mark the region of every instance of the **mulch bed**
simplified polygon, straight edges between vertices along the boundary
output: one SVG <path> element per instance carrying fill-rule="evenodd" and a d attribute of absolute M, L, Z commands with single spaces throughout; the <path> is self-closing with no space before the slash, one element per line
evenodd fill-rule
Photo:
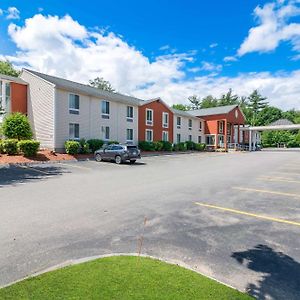
<path fill-rule="evenodd" d="M 37 156 L 33 157 L 25 157 L 21 155 L 12 155 L 0 154 L 0 164 L 10 164 L 27 163 L 42 162 L 63 161 L 77 160 L 84 159 L 93 158 L 93 154 L 72 155 L 60 153 L 54 153 L 51 151 L 47 150 L 43 150 L 38 152 Z"/>

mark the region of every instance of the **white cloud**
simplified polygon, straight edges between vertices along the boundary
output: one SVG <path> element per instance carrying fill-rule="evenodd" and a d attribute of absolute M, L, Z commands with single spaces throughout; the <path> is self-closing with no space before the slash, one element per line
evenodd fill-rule
<path fill-rule="evenodd" d="M 1 8 L 0 10 L 0 16 L 4 15 L 3 14 L 3 10 Z"/>
<path fill-rule="evenodd" d="M 255 52 L 269 52 L 275 50 L 281 42 L 288 42 L 291 44 L 294 51 L 300 52 L 300 24 L 289 22 L 291 18 L 300 15 L 300 8 L 298 5 L 299 1 L 294 1 L 292 0 L 287 2 L 283 1 L 279 1 L 265 4 L 263 7 L 257 6 L 254 11 L 254 16 L 258 23 L 257 27 L 252 27 L 249 31 L 248 35 L 243 42 L 238 50 L 238 55 L 242 56 L 248 53 Z"/>
<path fill-rule="evenodd" d="M 162 51 L 170 49 L 170 46 L 169 45 L 165 45 L 163 46 L 162 46 L 158 49 L 161 50 L 162 50 Z"/>
<path fill-rule="evenodd" d="M 20 17 L 20 11 L 15 7 L 9 7 L 7 10 L 7 14 L 6 18 L 9 19 L 19 19 Z"/>
<path fill-rule="evenodd" d="M 226 56 L 226 58 L 225 56 L 223 60 L 226 62 L 232 62 L 237 61 L 237 58 L 234 56 Z"/>
<path fill-rule="evenodd" d="M 18 66 L 26 66 L 33 69 L 84 83 L 93 78 L 99 76 L 109 80 L 118 91 L 136 96 L 145 99 L 160 96 L 169 104 L 186 102 L 189 95 L 197 94 L 202 97 L 211 94 L 218 96 L 231 88 L 238 94 L 247 95 L 254 89 L 259 89 L 262 93 L 270 98 L 271 103 L 286 109 L 295 107 L 300 109 L 300 71 L 285 74 L 255 73 L 241 74 L 235 77 L 215 77 L 215 72 L 221 70 L 222 66 L 203 61 L 201 67 L 197 66 L 198 71 L 205 69 L 210 72 L 209 76 L 188 77 L 185 70 L 193 69 L 192 65 L 195 61 L 195 51 L 180 54 L 176 53 L 159 56 L 150 61 L 143 53 L 127 43 L 119 36 L 113 33 L 105 33 L 99 30 L 88 30 L 69 16 L 60 18 L 56 16 L 45 16 L 38 14 L 26 20 L 22 27 L 10 23 L 8 30 L 10 37 L 18 49 L 15 55 L 5 56 Z"/>
<path fill-rule="evenodd" d="M 213 43 L 209 45 L 210 48 L 214 48 L 218 46 L 218 43 Z"/>

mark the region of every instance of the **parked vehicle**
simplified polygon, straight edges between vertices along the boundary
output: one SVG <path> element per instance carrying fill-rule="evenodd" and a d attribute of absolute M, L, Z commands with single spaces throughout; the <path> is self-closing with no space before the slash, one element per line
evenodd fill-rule
<path fill-rule="evenodd" d="M 95 150 L 94 156 L 95 154 L 95 160 L 99 162 L 105 160 L 110 161 L 114 161 L 118 164 L 120 164 L 126 161 L 128 161 L 132 164 L 136 162 L 136 160 L 141 158 L 141 154 L 140 151 L 137 146 L 133 145 L 111 144 L 112 145 L 107 145 L 96 151 Z"/>

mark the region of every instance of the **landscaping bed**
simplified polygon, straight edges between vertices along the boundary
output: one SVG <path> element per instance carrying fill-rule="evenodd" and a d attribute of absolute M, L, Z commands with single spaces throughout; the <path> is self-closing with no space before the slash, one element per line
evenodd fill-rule
<path fill-rule="evenodd" d="M 143 257 L 129 256 L 115 256 L 100 259 L 64 268 L 24 280 L 6 288 L 0 289 L 0 299 L 41 299 L 45 300 L 50 299 L 173 299 L 203 299 L 207 300 L 212 299 L 226 299 L 230 300 L 241 299 L 252 299 L 251 297 L 238 291 L 190 270 L 178 266 L 165 263 L 161 261 Z"/>

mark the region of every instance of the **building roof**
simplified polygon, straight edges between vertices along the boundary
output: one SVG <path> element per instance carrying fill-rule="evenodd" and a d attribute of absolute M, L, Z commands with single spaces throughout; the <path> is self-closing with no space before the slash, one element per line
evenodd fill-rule
<path fill-rule="evenodd" d="M 267 125 L 270 126 L 285 125 L 293 125 L 294 123 L 287 119 L 280 119 L 276 121 L 271 123 L 272 124 Z"/>
<path fill-rule="evenodd" d="M 104 97 L 106 99 L 133 105 L 139 105 L 142 100 L 137 98 L 125 95 L 119 93 L 115 93 L 101 90 L 88 85 L 79 83 L 58 77 L 45 74 L 35 71 L 27 69 L 23 69 L 26 71 L 45 80 L 46 81 L 53 84 L 58 88 L 65 90 L 76 92 L 100 98 Z"/>
<path fill-rule="evenodd" d="M 185 117 L 193 118 L 197 118 L 197 117 L 193 115 L 188 111 L 186 111 L 175 109 L 171 107 L 170 109 L 175 115 L 179 115 Z"/>
<path fill-rule="evenodd" d="M 198 117 L 205 116 L 222 114 L 226 114 L 228 113 L 237 107 L 239 106 L 237 105 L 229 105 L 225 106 L 221 106 L 209 108 L 201 109 L 196 110 L 188 111 L 191 115 L 196 116 L 200 116 Z"/>
<path fill-rule="evenodd" d="M 15 82 L 20 84 L 27 85 L 27 83 L 23 80 L 21 78 L 7 75 L 1 74 L 0 75 L 0 80 L 6 80 L 11 82 Z"/>

